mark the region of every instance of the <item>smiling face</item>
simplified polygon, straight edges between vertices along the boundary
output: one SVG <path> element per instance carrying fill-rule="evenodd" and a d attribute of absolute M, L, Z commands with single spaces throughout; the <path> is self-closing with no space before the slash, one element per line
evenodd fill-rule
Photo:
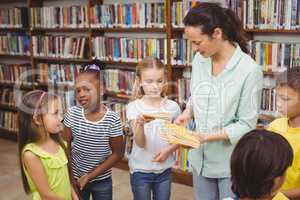
<path fill-rule="evenodd" d="M 209 35 L 205 34 L 202 33 L 200 27 L 188 26 L 186 26 L 184 31 L 187 39 L 191 41 L 192 45 L 193 51 L 198 52 L 204 57 L 210 57 L 217 53 L 219 50 L 220 42 L 221 42 L 220 38 L 222 38 L 222 34 L 219 29 L 215 30 L 210 38 Z"/>
<path fill-rule="evenodd" d="M 143 89 L 144 93 L 149 97 L 156 98 L 161 97 L 162 92 L 165 85 L 165 82 L 164 69 L 150 68 L 148 69 L 143 69 L 141 72 L 140 84 Z"/>
<path fill-rule="evenodd" d="M 76 100 L 84 109 L 88 111 L 97 108 L 97 105 L 100 105 L 100 98 L 103 94 L 103 86 L 101 86 L 100 82 L 96 77 L 94 74 L 88 73 L 82 73 L 84 74 L 80 74 L 75 83 Z"/>
<path fill-rule="evenodd" d="M 280 113 L 288 117 L 288 118 L 292 118 L 296 117 L 300 115 L 300 97 L 299 93 L 295 90 L 288 86 L 279 86 L 277 89 L 277 108 Z"/>

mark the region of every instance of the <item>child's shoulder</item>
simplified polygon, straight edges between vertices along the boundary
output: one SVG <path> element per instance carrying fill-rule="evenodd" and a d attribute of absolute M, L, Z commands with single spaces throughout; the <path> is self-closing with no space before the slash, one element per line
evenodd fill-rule
<path fill-rule="evenodd" d="M 37 144 L 33 143 L 29 143 L 25 145 L 22 151 L 24 157 L 25 156 L 31 157 L 35 156 L 42 157 L 46 157 L 44 158 L 48 157 L 48 154 L 41 149 Z"/>
<path fill-rule="evenodd" d="M 166 99 L 166 101 L 165 106 L 169 108 L 177 110 L 181 108 L 180 107 L 177 102 L 174 101 L 169 99 Z"/>
<path fill-rule="evenodd" d="M 280 118 L 276 119 L 269 124 L 268 126 L 268 130 L 281 133 L 283 132 L 287 132 L 286 131 L 288 127 L 288 119 L 286 118 Z"/>

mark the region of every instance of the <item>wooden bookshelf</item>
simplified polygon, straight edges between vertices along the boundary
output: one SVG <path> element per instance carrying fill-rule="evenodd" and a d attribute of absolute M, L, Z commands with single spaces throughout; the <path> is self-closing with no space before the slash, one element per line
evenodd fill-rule
<path fill-rule="evenodd" d="M 106 91 L 105 94 L 106 95 L 109 97 L 112 97 L 125 100 L 130 100 L 130 96 L 126 95 L 127 94 L 118 93 L 111 91 Z"/>
<path fill-rule="evenodd" d="M 139 27 L 133 28 L 123 28 L 118 27 L 114 28 L 91 28 L 91 30 L 93 33 L 94 34 L 98 32 L 120 32 L 137 33 L 135 32 L 144 33 L 150 33 L 148 32 L 157 33 L 164 33 L 166 32 L 166 28 L 156 28 L 152 27 L 138 28 Z"/>
<path fill-rule="evenodd" d="M 0 32 L 29 32 L 29 28 L 20 28 L 14 27 L 16 28 L 11 27 L 13 28 L 0 28 Z"/>
<path fill-rule="evenodd" d="M 86 63 L 92 61 L 89 59 L 71 58 L 54 57 L 47 57 L 37 56 L 33 56 L 32 58 L 37 61 L 42 61 L 47 63 L 47 62 L 51 63 L 55 62 L 53 63 L 67 63 L 65 62 L 70 63 Z"/>
<path fill-rule="evenodd" d="M 243 30 L 247 33 L 250 33 L 255 34 L 253 33 L 268 34 L 300 34 L 300 30 L 293 30 L 277 29 L 245 29 Z"/>
<path fill-rule="evenodd" d="M 29 55 L 20 55 L 14 54 L 16 55 L 10 54 L 0 54 L 0 58 L 16 59 L 29 59 L 32 57 Z"/>
<path fill-rule="evenodd" d="M 56 32 L 61 32 L 74 33 L 75 31 L 75 33 L 79 32 L 77 33 L 84 32 L 82 33 L 88 32 L 91 30 L 88 28 L 33 28 L 32 27 L 31 32 L 35 34 L 39 34 L 47 32 L 47 33 Z"/>
<path fill-rule="evenodd" d="M 2 104 L 0 104 L 0 110 L 10 111 L 13 112 L 17 112 L 17 108 L 15 107 Z"/>

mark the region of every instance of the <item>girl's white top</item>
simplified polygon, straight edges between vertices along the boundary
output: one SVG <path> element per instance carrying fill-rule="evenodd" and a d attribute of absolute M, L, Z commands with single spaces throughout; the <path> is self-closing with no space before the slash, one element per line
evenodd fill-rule
<path fill-rule="evenodd" d="M 174 154 L 170 155 L 165 161 L 160 163 L 152 161 L 154 156 L 156 155 L 162 150 L 171 144 L 161 138 L 161 134 L 164 121 L 159 119 L 154 120 L 144 124 L 144 132 L 146 139 L 146 144 L 144 148 L 140 148 L 134 141 L 133 144 L 132 151 L 129 157 L 129 163 L 130 173 L 138 172 L 151 173 L 160 173 L 167 169 L 171 167 L 175 164 L 175 158 Z M 161 112 L 166 112 L 171 114 L 173 120 L 177 119 L 176 118 L 181 112 L 180 108 L 177 103 L 171 100 L 166 99 L 162 100 L 162 102 L 159 108 L 154 107 L 146 105 L 142 100 L 138 99 L 129 103 L 127 106 L 126 114 L 127 114 L 128 121 L 136 119 L 139 114 L 147 114 Z"/>

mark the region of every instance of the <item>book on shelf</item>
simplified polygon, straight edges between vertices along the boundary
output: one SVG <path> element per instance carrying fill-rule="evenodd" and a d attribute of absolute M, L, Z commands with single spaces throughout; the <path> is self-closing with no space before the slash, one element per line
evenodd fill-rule
<path fill-rule="evenodd" d="M 36 81 L 39 83 L 57 85 L 61 84 L 65 85 L 74 86 L 75 82 L 76 79 L 79 73 L 81 66 L 80 64 L 56 64 L 42 63 L 38 63 L 35 71 L 36 75 Z"/>
<path fill-rule="evenodd" d="M 146 28 L 144 27 L 150 28 L 154 27 L 161 28 L 165 27 L 165 12 L 164 1 L 159 2 L 143 2 L 121 3 L 109 3 L 100 5 L 100 4 L 93 5 L 90 10 L 91 16 L 90 21 L 91 19 L 91 28 L 112 28 L 116 27 L 125 28 L 133 28 L 137 27 L 142 28 Z"/>
<path fill-rule="evenodd" d="M 264 71 L 280 72 L 285 71 L 285 70 L 296 66 L 300 66 L 300 43 L 283 43 L 263 41 L 249 41 L 250 52 L 252 56 L 258 64 L 262 67 Z"/>
<path fill-rule="evenodd" d="M 38 7 L 30 8 L 31 17 L 30 19 L 31 27 L 36 28 L 88 28 L 89 26 L 88 7 L 88 5 L 75 5 L 73 6 L 56 6 L 42 7 Z"/>
<path fill-rule="evenodd" d="M 207 2 L 207 0 L 186 0 L 184 1 L 173 1 L 171 10 L 172 16 L 172 27 L 175 28 L 182 28 L 184 27 L 183 20 L 188 11 L 197 4 L 200 4 L 204 2 Z M 224 0 L 222 6 L 232 9 L 239 17 L 241 20 L 242 18 L 242 0 Z"/>
<path fill-rule="evenodd" d="M 300 14 L 299 16 L 300 8 L 300 4 L 299 0 L 272 0 L 274 1 L 264 0 L 259 1 L 257 0 L 244 0 L 244 28 L 251 29 L 273 29 L 277 30 L 278 29 L 291 30 L 300 29 Z"/>
<path fill-rule="evenodd" d="M 32 66 L 29 64 L 1 64 L 0 62 L 0 83 L 11 83 L 27 85 L 31 85 L 33 82 L 32 70 Z"/>
<path fill-rule="evenodd" d="M 275 113 L 277 109 L 276 108 L 276 88 L 263 88 L 262 93 L 261 109 L 261 113 L 263 111 L 265 113 L 269 112 L 270 113 Z"/>
<path fill-rule="evenodd" d="M 121 94 L 131 95 L 131 92 L 133 88 L 135 77 L 135 72 L 131 71 L 126 71 L 115 69 L 105 69 L 104 72 L 105 82 L 106 86 L 106 90 L 111 91 L 109 92 L 123 93 Z"/>
<path fill-rule="evenodd" d="M 192 44 L 189 40 L 180 38 L 181 39 L 171 39 L 171 64 L 174 65 L 191 65 L 193 59 L 194 53 L 192 49 Z"/>
<path fill-rule="evenodd" d="M 92 37 L 92 57 L 104 61 L 138 62 L 147 56 L 152 56 L 157 58 L 164 62 L 166 61 L 167 54 L 166 49 L 167 51 L 166 44 L 167 40 L 163 38 L 159 39 L 153 39 L 149 38 L 145 39 L 130 38 L 120 37 Z"/>
<path fill-rule="evenodd" d="M 18 118 L 17 113 L 5 111 L 0 110 L 0 127 L 6 129 L 10 131 L 18 131 L 18 126 L 17 128 L 18 122 L 17 124 Z"/>
<path fill-rule="evenodd" d="M 88 42 L 86 37 L 65 36 L 59 36 L 49 35 L 45 36 L 41 35 L 34 35 L 35 36 L 32 36 L 33 52 L 34 57 L 35 56 L 59 58 L 77 58 L 81 59 L 86 58 L 88 57 L 87 46 Z"/>
<path fill-rule="evenodd" d="M 30 48 L 29 50 L 30 42 L 30 36 L 25 34 L 11 33 L 8 32 L 7 34 L 1 34 L 0 37 L 0 54 L 20 55 L 30 55 Z"/>
<path fill-rule="evenodd" d="M 12 8 L 0 8 L 0 28 L 27 28 L 29 27 L 29 23 L 28 8 L 26 7 L 16 7 Z"/>
<path fill-rule="evenodd" d="M 190 96 L 190 79 L 180 78 L 176 80 L 175 84 L 174 93 L 175 97 L 175 101 L 177 101 L 179 105 L 184 106 L 187 102 Z"/>
<path fill-rule="evenodd" d="M 14 97 L 14 93 L 12 89 L 6 89 L 8 88 L 0 90 L 0 105 L 6 105 L 4 106 L 14 107 L 16 106 Z"/>

